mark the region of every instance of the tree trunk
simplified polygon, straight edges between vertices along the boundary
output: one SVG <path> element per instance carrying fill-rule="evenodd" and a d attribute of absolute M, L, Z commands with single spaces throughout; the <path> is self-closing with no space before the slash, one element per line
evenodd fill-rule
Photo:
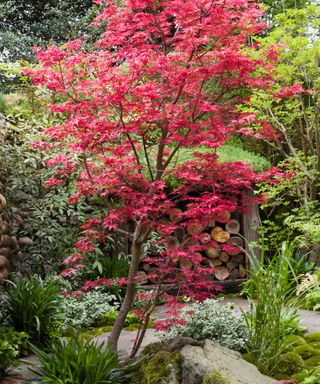
<path fill-rule="evenodd" d="M 136 287 L 135 278 L 137 274 L 140 257 L 142 250 L 141 243 L 136 240 L 134 240 L 131 247 L 131 260 L 128 278 L 127 289 L 125 297 L 120 309 L 118 317 L 115 322 L 112 330 L 110 335 L 108 339 L 108 343 L 116 352 L 117 350 L 119 337 L 123 328 L 126 317 L 131 307 L 134 300 Z"/>

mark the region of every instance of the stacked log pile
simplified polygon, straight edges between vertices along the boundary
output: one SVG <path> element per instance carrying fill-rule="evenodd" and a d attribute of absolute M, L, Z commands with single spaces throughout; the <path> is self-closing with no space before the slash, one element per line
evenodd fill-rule
<path fill-rule="evenodd" d="M 4 280 L 8 279 L 10 273 L 12 269 L 17 269 L 17 267 L 20 263 L 27 247 L 33 245 L 34 243 L 32 239 L 26 236 L 18 237 L 12 235 L 12 228 L 16 226 L 20 226 L 23 219 L 17 214 L 12 212 L 12 209 L 8 211 L 7 202 L 5 196 L 5 187 L 4 183 L 0 181 L 0 287 Z"/>
<path fill-rule="evenodd" d="M 241 227 L 239 215 L 235 214 L 233 218 L 229 212 L 225 212 L 221 222 L 218 221 L 210 223 L 206 228 L 200 225 L 188 226 L 185 233 L 179 233 L 169 237 L 169 241 L 172 242 L 171 246 L 178 247 L 187 233 L 192 236 L 196 235 L 200 244 L 208 244 L 213 241 L 216 246 L 209 247 L 204 251 L 194 253 L 202 258 L 201 265 L 214 268 L 212 279 L 218 281 L 245 279 L 248 265 L 245 253 L 245 246 L 241 231 Z M 156 279 L 148 279 L 148 274 L 156 273 L 156 269 L 154 269 L 152 265 L 141 260 L 139 274 L 143 284 L 154 284 Z M 192 268 L 192 262 L 188 259 L 174 260 L 175 265 L 182 268 L 187 267 Z M 176 221 L 175 216 L 171 215 L 167 223 Z M 153 255 L 156 256 L 156 249 Z"/>
<path fill-rule="evenodd" d="M 28 212 L 19 212 L 18 208 L 14 207 L 9 209 L 6 198 L 5 185 L 9 176 L 5 170 L 5 159 L 0 159 L 4 161 L 3 165 L 0 160 L 0 288 L 4 280 L 8 279 L 10 273 L 12 269 L 16 270 L 20 265 L 25 251 L 28 246 L 33 245 L 33 240 L 27 236 L 17 237 L 11 234 L 18 232 L 23 226 L 24 217 L 28 217 Z M 7 129 L 10 125 L 6 120 L 5 116 L 0 113 L 0 145 L 1 145 L 7 142 Z M 21 203 L 27 199 L 27 194 L 22 191 L 17 191 L 16 193 L 15 200 Z"/>
<path fill-rule="evenodd" d="M 6 219 L 5 212 L 7 204 L 6 200 L 3 194 L 4 190 L 4 184 L 0 181 L 0 285 L 2 280 L 8 279 L 11 269 L 11 265 L 9 261 L 11 256 L 16 250 L 18 246 L 17 239 L 13 236 L 9 236 L 9 225 Z"/>

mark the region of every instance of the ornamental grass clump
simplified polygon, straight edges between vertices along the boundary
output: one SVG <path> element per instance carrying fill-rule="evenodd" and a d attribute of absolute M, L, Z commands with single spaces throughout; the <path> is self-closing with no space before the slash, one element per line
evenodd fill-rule
<path fill-rule="evenodd" d="M 286 346 L 286 330 L 285 311 L 292 311 L 292 306 L 294 306 L 294 302 L 289 300 L 293 294 L 293 286 L 294 282 L 289 280 L 289 274 L 291 273 L 290 260 L 293 249 L 289 247 L 286 243 L 283 242 L 281 252 L 265 265 L 264 251 L 263 246 L 260 260 L 256 258 L 253 254 L 249 253 L 249 257 L 251 265 L 249 273 L 249 284 L 247 284 L 247 292 L 250 308 L 248 312 L 244 314 L 249 333 L 247 347 L 250 352 L 250 362 L 256 365 L 261 372 L 268 375 L 272 374 L 280 355 L 284 350 Z"/>
<path fill-rule="evenodd" d="M 62 308 L 62 297 L 59 293 L 60 288 L 55 282 L 47 282 L 36 275 L 35 276 L 15 278 L 9 288 L 1 299 L 2 309 L 6 317 L 6 321 L 18 331 L 27 333 L 33 342 L 41 343 L 45 343 L 50 336 L 57 323 L 61 320 Z"/>
<path fill-rule="evenodd" d="M 110 347 L 90 342 L 83 339 L 78 333 L 67 339 L 57 339 L 52 346 L 50 353 L 45 352 L 34 346 L 31 347 L 32 351 L 38 358 L 40 363 L 31 364 L 35 366 L 35 368 L 30 369 L 39 376 L 40 383 L 51 384 L 64 384 L 68 383 L 73 384 L 96 384 L 100 383 L 111 384 L 119 384 L 128 382 L 133 374 L 129 366 L 121 366 L 117 355 Z"/>

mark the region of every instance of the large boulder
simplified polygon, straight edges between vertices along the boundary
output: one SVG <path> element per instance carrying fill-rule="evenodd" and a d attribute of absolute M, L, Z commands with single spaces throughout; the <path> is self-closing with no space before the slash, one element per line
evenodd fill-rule
<path fill-rule="evenodd" d="M 151 384 L 272 384 L 276 381 L 261 374 L 255 366 L 242 359 L 240 353 L 230 350 L 215 343 L 209 340 L 201 341 L 196 341 L 190 338 L 180 336 L 162 343 L 156 343 L 148 345 L 141 354 L 148 355 L 140 367 L 141 377 L 141 382 Z"/>
<path fill-rule="evenodd" d="M 275 380 L 261 374 L 255 366 L 242 359 L 240 353 L 230 350 L 215 343 L 209 340 L 205 340 L 203 347 L 187 345 L 182 348 L 180 353 L 182 357 L 181 376 L 181 384 L 214 384 L 218 383 L 225 384 L 273 384 Z"/>

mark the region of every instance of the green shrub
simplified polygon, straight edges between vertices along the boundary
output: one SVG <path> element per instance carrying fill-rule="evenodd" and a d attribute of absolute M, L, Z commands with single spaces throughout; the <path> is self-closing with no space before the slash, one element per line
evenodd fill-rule
<path fill-rule="evenodd" d="M 107 312 L 102 314 L 101 315 L 97 323 L 100 326 L 110 326 L 114 324 L 117 318 L 119 313 L 117 310 L 113 309 L 112 309 Z"/>
<path fill-rule="evenodd" d="M 318 286 L 315 287 L 309 290 L 305 297 L 305 305 L 306 309 L 315 310 L 320 310 L 320 287 Z"/>
<path fill-rule="evenodd" d="M 40 375 L 40 383 L 66 384 L 64 383 L 89 384 L 105 383 L 110 384 L 120 384 L 125 382 L 130 378 L 131 374 L 127 368 L 121 368 L 119 362 L 117 354 L 108 347 L 102 345 L 98 345 L 85 340 L 78 335 L 74 335 L 69 339 L 58 339 L 52 346 L 51 352 L 47 353 L 34 346 L 30 347 L 38 358 L 41 364 L 35 363 L 36 369 L 32 370 Z"/>
<path fill-rule="evenodd" d="M 105 292 L 104 293 L 102 288 L 97 287 L 86 293 L 81 293 L 77 296 L 70 295 L 65 298 L 63 305 L 65 314 L 64 325 L 66 328 L 73 327 L 77 329 L 93 326 L 104 313 L 109 313 L 110 311 L 114 311 L 110 303 L 115 303 L 116 297 Z"/>
<path fill-rule="evenodd" d="M 27 333 L 23 332 L 18 332 L 14 329 L 10 327 L 5 326 L 1 326 L 3 327 L 0 327 L 0 340 L 5 340 L 18 351 L 19 355 L 25 355 L 28 353 L 29 349 L 28 340 L 29 340 L 29 336 Z"/>
<path fill-rule="evenodd" d="M 320 332 L 315 332 L 317 333 L 312 333 L 305 336 L 305 340 L 309 343 L 320 342 Z"/>
<path fill-rule="evenodd" d="M 110 326 L 114 324 L 118 316 L 119 312 L 116 310 L 112 309 L 106 313 L 103 313 L 100 317 L 97 323 L 98 326 Z M 139 316 L 132 312 L 129 312 L 126 317 L 124 325 L 128 331 L 129 326 L 130 327 L 136 329 L 140 326 L 141 322 Z M 148 328 L 153 327 L 153 322 L 149 320 Z"/>
<path fill-rule="evenodd" d="M 301 371 L 305 366 L 303 359 L 297 353 L 293 352 L 287 352 L 287 353 L 280 355 L 277 362 L 274 372 L 274 374 L 281 374 L 290 376 Z"/>
<path fill-rule="evenodd" d="M 303 360 L 305 360 L 318 355 L 320 354 L 320 352 L 315 350 L 312 346 L 308 345 L 304 345 L 296 347 L 293 351 L 294 352 L 301 356 Z"/>
<path fill-rule="evenodd" d="M 0 379 L 4 378 L 6 369 L 14 365 L 15 360 L 18 355 L 18 351 L 12 346 L 11 346 L 9 342 L 5 340 L 0 340 Z"/>
<path fill-rule="evenodd" d="M 16 365 L 16 358 L 21 355 L 25 353 L 27 349 L 27 341 L 29 337 L 26 333 L 22 332 L 17 332 L 13 329 L 8 327 L 0 327 L 0 380 L 5 376 L 5 370 Z"/>
<path fill-rule="evenodd" d="M 62 304 L 62 296 L 58 294 L 59 287 L 53 283 L 45 283 L 39 276 L 32 276 L 28 278 L 16 278 L 3 296 L 2 301 L 3 310 L 6 316 L 6 320 L 18 331 L 26 332 L 34 342 L 44 342 L 50 335 L 57 321 L 61 318 Z"/>
<path fill-rule="evenodd" d="M 296 308 L 286 308 L 288 307 L 284 308 L 283 309 L 281 313 L 282 320 L 281 330 L 282 328 L 286 336 L 287 335 L 293 335 L 291 334 L 303 336 L 306 332 L 307 328 L 301 325 L 301 319 Z"/>
<path fill-rule="evenodd" d="M 243 351 L 246 344 L 248 335 L 246 326 L 243 317 L 235 311 L 229 306 L 222 305 L 219 300 L 213 300 L 209 299 L 200 304 L 192 304 L 183 308 L 180 312 L 180 316 L 181 324 L 174 325 L 172 324 L 169 331 L 161 332 L 157 332 L 157 336 L 162 340 L 166 340 L 174 337 L 178 335 L 187 336 L 191 337 L 197 340 L 209 339 L 217 342 L 225 347 L 239 351 Z"/>

